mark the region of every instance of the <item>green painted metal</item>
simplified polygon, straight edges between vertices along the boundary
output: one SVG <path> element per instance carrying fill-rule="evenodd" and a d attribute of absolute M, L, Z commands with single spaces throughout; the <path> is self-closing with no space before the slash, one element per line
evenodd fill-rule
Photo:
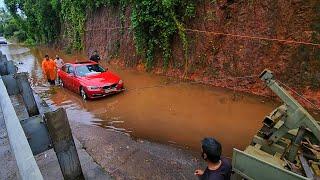
<path fill-rule="evenodd" d="M 311 165 L 306 159 L 304 163 L 300 160 L 305 158 L 303 153 L 307 153 L 306 156 L 311 155 L 301 149 L 301 141 L 307 139 L 314 144 L 319 144 L 320 140 L 320 124 L 279 84 L 284 84 L 272 79 L 274 78 L 272 72 L 268 70 L 264 70 L 260 76 L 261 80 L 265 82 L 268 87 L 276 94 L 280 97 L 284 104 L 277 108 L 266 117 L 263 122 L 263 126 L 253 138 L 252 143 L 243 152 L 234 148 L 233 155 L 233 162 L 232 160 L 233 169 L 236 173 L 247 179 L 271 179 L 275 180 L 290 179 L 309 179 L 303 176 L 303 172 L 311 177 L 312 172 Z M 295 167 L 288 169 L 284 166 Z M 297 174 L 298 171 L 301 175 Z"/>
<path fill-rule="evenodd" d="M 254 179 L 261 180 L 308 180 L 308 178 L 302 176 L 267 162 L 263 159 L 259 159 L 259 158 L 251 155 L 239 150 L 235 149 L 233 151 L 232 165 L 233 169 L 236 173 L 249 180 L 256 180 Z"/>
<path fill-rule="evenodd" d="M 273 79 L 273 75 L 271 71 L 267 70 L 263 70 L 265 71 L 260 75 L 261 80 L 263 80 L 270 89 L 281 98 L 282 101 L 286 104 L 287 110 L 286 116 L 283 118 L 284 124 L 271 136 L 270 140 L 274 142 L 278 141 L 281 138 L 290 130 L 299 128 L 300 126 L 304 125 L 311 130 L 315 137 L 320 141 L 320 126 L 317 122 L 299 103 L 282 87 Z"/>

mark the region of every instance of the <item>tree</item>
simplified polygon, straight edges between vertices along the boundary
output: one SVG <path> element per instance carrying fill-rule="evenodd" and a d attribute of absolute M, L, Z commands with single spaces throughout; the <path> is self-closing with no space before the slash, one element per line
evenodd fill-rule
<path fill-rule="evenodd" d="M 19 26 L 20 29 L 26 32 L 27 37 L 34 40 L 38 43 L 51 43 L 56 40 L 60 33 L 60 26 L 59 9 L 54 9 L 60 6 L 58 6 L 59 1 L 55 0 L 50 1 L 46 0 L 5 0 L 5 3 L 8 9 Z"/>
<path fill-rule="evenodd" d="M 1 8 L 0 11 L 0 35 L 1 37 L 4 33 L 4 27 L 6 23 L 9 19 L 9 14 L 3 9 L 5 8 Z"/>

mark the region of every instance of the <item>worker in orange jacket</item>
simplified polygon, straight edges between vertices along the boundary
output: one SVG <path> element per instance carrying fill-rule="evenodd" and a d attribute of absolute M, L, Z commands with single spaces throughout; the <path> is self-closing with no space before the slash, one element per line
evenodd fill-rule
<path fill-rule="evenodd" d="M 55 62 L 51 59 L 50 59 L 48 55 L 45 55 L 45 57 L 42 62 L 42 68 L 43 72 L 46 77 L 48 81 L 51 85 L 55 85 L 56 73 L 56 66 Z"/>

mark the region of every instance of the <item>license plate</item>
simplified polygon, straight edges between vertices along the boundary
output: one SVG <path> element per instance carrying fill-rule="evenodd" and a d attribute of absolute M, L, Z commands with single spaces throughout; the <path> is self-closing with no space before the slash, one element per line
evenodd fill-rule
<path fill-rule="evenodd" d="M 106 89 L 105 92 L 105 93 L 109 93 L 115 90 L 114 88 L 110 89 Z"/>

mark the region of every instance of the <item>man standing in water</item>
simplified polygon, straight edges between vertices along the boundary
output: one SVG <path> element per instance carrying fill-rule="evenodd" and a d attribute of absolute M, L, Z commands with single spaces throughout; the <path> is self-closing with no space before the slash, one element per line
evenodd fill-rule
<path fill-rule="evenodd" d="M 56 57 L 54 61 L 56 65 L 57 68 L 60 69 L 61 69 L 64 64 L 63 58 L 62 60 L 57 54 Z"/>
<path fill-rule="evenodd" d="M 42 62 L 42 68 L 43 72 L 47 79 L 50 84 L 51 85 L 55 85 L 56 73 L 56 66 L 55 62 L 51 59 L 50 60 L 49 55 L 46 54 L 45 57 Z"/>
<path fill-rule="evenodd" d="M 230 180 L 231 172 L 232 168 L 230 162 L 225 158 L 221 158 L 222 148 L 220 143 L 213 138 L 204 138 L 202 141 L 202 157 L 207 163 L 207 167 L 205 171 L 201 170 L 196 170 L 195 173 L 199 178 L 201 180 Z"/>
<path fill-rule="evenodd" d="M 91 61 L 95 61 L 95 62 L 99 63 L 100 59 L 100 57 L 97 51 L 95 50 L 93 54 L 90 58 Z"/>
<path fill-rule="evenodd" d="M 57 54 L 56 57 L 54 61 L 56 65 L 57 69 L 61 69 L 64 64 L 63 58 L 62 60 Z M 57 81 L 59 85 L 60 83 L 60 79 L 58 76 Z M 58 73 L 56 70 L 56 75 Z"/>

